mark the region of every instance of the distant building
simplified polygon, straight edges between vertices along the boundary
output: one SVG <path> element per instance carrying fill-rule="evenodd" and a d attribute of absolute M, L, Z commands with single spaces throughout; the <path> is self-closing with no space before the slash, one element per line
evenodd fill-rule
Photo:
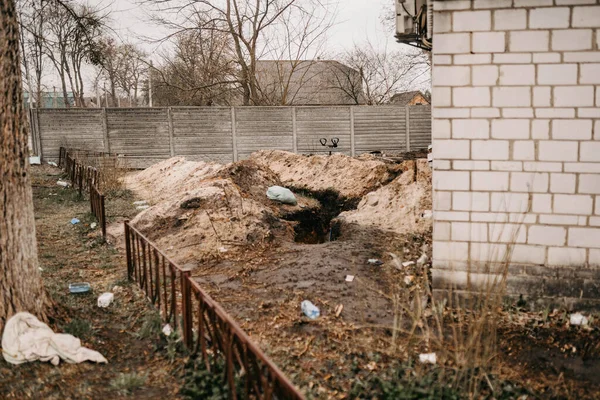
<path fill-rule="evenodd" d="M 330 60 L 279 60 L 275 61 L 265 60 L 259 60 L 256 64 L 256 74 L 259 92 L 264 100 L 263 104 L 278 105 L 342 105 L 365 104 L 361 77 L 359 72 L 339 62 Z"/>
<path fill-rule="evenodd" d="M 417 105 L 429 105 L 430 101 L 422 92 L 418 91 L 410 91 L 408 92 L 398 93 L 392 96 L 389 103 L 402 106 Z"/>
<path fill-rule="evenodd" d="M 41 103 L 38 107 L 34 99 L 32 103 L 32 108 L 61 108 L 65 108 L 65 104 L 64 97 L 62 92 L 41 92 Z M 75 104 L 74 96 L 72 92 L 67 92 L 67 98 L 69 103 L 72 108 Z M 30 96 L 28 91 L 24 91 L 23 94 L 26 107 L 29 107 L 29 102 Z"/>

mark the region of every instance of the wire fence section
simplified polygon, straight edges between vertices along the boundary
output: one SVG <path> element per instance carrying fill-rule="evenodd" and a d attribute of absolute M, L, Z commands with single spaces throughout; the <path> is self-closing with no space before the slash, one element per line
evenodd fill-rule
<path fill-rule="evenodd" d="M 209 296 L 191 276 L 191 270 L 180 267 L 172 261 L 148 239 L 131 225 L 128 220 L 124 223 L 127 258 L 128 279 L 136 281 L 151 302 L 159 310 L 163 320 L 182 332 L 184 344 L 193 355 L 200 356 L 209 371 L 214 369 L 217 362 L 224 360 L 226 379 L 231 399 L 259 399 L 263 400 L 278 399 L 303 399 L 302 395 L 272 361 L 253 343 L 249 337 L 225 311 L 220 305 Z"/>

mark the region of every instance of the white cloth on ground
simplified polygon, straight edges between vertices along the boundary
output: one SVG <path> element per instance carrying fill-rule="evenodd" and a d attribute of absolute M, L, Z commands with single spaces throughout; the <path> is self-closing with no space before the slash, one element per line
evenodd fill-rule
<path fill-rule="evenodd" d="M 11 317 L 6 324 L 2 338 L 2 353 L 5 360 L 10 363 L 17 364 L 39 360 L 44 362 L 49 361 L 54 365 L 58 365 L 61 358 L 68 363 L 80 363 L 86 361 L 91 361 L 102 363 L 108 362 L 100 353 L 81 346 L 80 340 L 69 334 L 56 334 L 45 324 L 32 315 L 26 312 L 20 312 Z"/>

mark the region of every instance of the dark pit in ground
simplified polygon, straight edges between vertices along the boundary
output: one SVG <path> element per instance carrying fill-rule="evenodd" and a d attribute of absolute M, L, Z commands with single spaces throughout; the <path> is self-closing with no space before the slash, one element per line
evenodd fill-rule
<path fill-rule="evenodd" d="M 285 215 L 282 218 L 288 221 L 296 221 L 295 232 L 295 242 L 307 244 L 318 244 L 336 240 L 341 234 L 340 224 L 332 224 L 332 220 L 338 216 L 341 212 L 356 209 L 360 199 L 348 199 L 340 196 L 336 190 L 332 189 L 327 189 L 323 191 L 312 191 L 305 189 L 291 189 L 296 193 L 319 200 L 320 208 L 306 208 L 296 212 Z"/>

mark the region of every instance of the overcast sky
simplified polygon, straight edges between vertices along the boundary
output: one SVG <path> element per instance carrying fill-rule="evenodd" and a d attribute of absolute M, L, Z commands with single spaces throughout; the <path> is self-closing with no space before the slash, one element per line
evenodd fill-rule
<path fill-rule="evenodd" d="M 335 26 L 329 31 L 329 49 L 334 53 L 339 52 L 352 47 L 354 43 L 360 44 L 368 40 L 378 47 L 384 47 L 386 40 L 388 45 L 395 43 L 392 32 L 385 29 L 380 19 L 387 5 L 389 11 L 394 0 L 338 0 L 337 13 Z M 112 26 L 122 39 L 135 43 L 142 43 L 142 37 L 147 36 L 158 38 L 162 36 L 161 29 L 149 23 L 146 15 L 148 10 L 134 0 L 90 0 L 91 3 L 111 12 Z M 151 45 L 145 44 L 144 47 L 151 49 Z"/>
<path fill-rule="evenodd" d="M 329 31 L 326 54 L 334 55 L 350 49 L 356 44 L 360 45 L 369 40 L 375 48 L 391 50 L 405 49 L 406 46 L 396 43 L 393 37 L 393 32 L 385 28 L 381 21 L 381 16 L 393 6 L 393 0 L 327 0 L 334 5 L 327 12 L 336 13 L 335 24 Z M 86 2 L 101 9 L 105 13 L 110 13 L 110 25 L 118 37 L 123 41 L 138 44 L 144 48 L 151 56 L 157 51 L 157 44 L 153 44 L 144 39 L 149 37 L 159 39 L 165 36 L 166 31 L 150 22 L 148 16 L 150 9 L 142 4 L 143 0 L 87 0 Z M 86 87 L 90 87 L 95 75 L 91 68 L 85 70 Z M 50 91 L 53 84 L 59 86 L 58 77 L 46 76 Z"/>

